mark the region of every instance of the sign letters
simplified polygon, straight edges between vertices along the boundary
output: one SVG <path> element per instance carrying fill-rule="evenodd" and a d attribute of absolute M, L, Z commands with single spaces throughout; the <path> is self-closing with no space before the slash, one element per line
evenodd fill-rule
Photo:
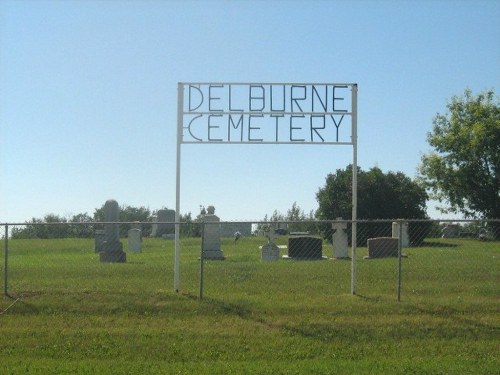
<path fill-rule="evenodd" d="M 181 143 L 268 143 L 337 144 L 352 144 L 352 105 L 351 92 L 354 84 L 297 84 L 231 83 L 184 83 L 182 97 L 182 116 Z"/>

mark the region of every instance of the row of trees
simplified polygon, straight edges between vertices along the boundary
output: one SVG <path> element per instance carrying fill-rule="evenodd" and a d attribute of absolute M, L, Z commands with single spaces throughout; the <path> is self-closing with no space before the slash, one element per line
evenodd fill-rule
<path fill-rule="evenodd" d="M 274 210 L 273 214 L 269 216 L 266 214 L 262 221 L 263 222 L 275 223 L 272 229 L 278 229 L 280 223 L 284 223 L 293 222 L 286 225 L 286 229 L 291 232 L 302 231 L 306 231 L 312 233 L 316 233 L 318 229 L 316 225 L 312 221 L 316 220 L 314 211 L 312 210 L 307 214 L 298 206 L 297 202 L 294 202 L 291 208 L 287 210 L 286 215 L 276 210 Z M 266 224 L 258 224 L 256 230 L 259 233 L 265 231 L 267 226 Z"/>
<path fill-rule="evenodd" d="M 60 216 L 55 214 L 48 214 L 41 218 L 33 218 L 23 226 L 13 227 L 11 235 L 14 239 L 38 238 L 42 239 L 59 238 L 89 238 L 93 237 L 96 229 L 104 229 L 103 224 L 95 224 L 99 222 L 105 222 L 104 205 L 95 209 L 93 216 L 91 216 L 87 213 L 81 213 L 67 217 Z M 135 207 L 128 205 L 120 206 L 119 221 L 127 224 L 121 224 L 119 228 L 120 236 L 125 237 L 132 224 L 128 224 L 134 222 L 142 222 L 143 236 L 150 236 L 152 231 L 153 221 L 157 211 L 153 211 L 146 207 Z M 181 227 L 181 236 L 196 237 L 201 236 L 201 225 L 199 224 L 204 213 L 204 208 L 193 220 L 191 212 L 180 215 Z"/>
<path fill-rule="evenodd" d="M 358 167 L 358 219 L 427 219 L 426 204 L 429 198 L 437 199 L 445 204 L 440 211 L 460 213 L 469 218 L 500 219 L 500 104 L 493 91 L 484 92 L 474 96 L 469 89 L 460 97 L 454 96 L 447 106 L 447 114 L 437 114 L 433 120 L 433 130 L 428 135 L 428 141 L 434 151 L 423 156 L 419 171 L 420 175 L 415 181 L 400 172 L 384 173 L 380 168 L 374 167 L 365 172 Z M 325 185 L 316 193 L 319 208 L 306 214 L 295 202 L 285 215 L 276 211 L 269 217 L 265 216 L 264 221 L 278 222 L 289 221 L 303 221 L 303 225 L 293 224 L 287 229 L 294 231 L 329 232 L 329 228 L 320 228 L 309 222 L 316 219 L 331 220 L 341 217 L 350 220 L 352 209 L 352 165 L 327 175 Z M 90 237 L 93 233 L 95 221 L 104 221 L 103 207 L 95 210 L 93 217 L 83 213 L 67 219 L 51 214 L 41 219 L 33 219 L 24 227 L 14 229 L 12 235 L 16 238 Z M 152 222 L 153 212 L 144 207 L 122 206 L 119 219 L 123 222 Z M 200 236 L 201 212 L 194 220 L 190 213 L 181 216 L 182 225 L 181 234 L 189 236 Z M 372 235 L 384 235 L 389 229 L 373 223 L 359 229 L 361 243 Z M 410 228 L 410 240 L 417 244 L 428 232 L 420 226 L 419 230 Z M 490 229 L 496 238 L 500 238 L 500 222 L 492 222 Z M 143 229 L 146 236 L 150 234 L 152 225 L 146 225 Z M 130 228 L 124 224 L 120 229 L 123 235 Z M 44 223 L 63 223 L 48 226 L 32 225 Z M 64 224 L 68 222 L 85 223 L 78 225 Z"/>

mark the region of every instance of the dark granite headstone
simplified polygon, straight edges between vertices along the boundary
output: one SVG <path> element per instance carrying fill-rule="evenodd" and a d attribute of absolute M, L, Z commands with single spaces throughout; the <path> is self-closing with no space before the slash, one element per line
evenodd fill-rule
<path fill-rule="evenodd" d="M 288 257 L 295 259 L 322 259 L 322 239 L 308 236 L 298 236 L 294 237 L 290 237 L 288 243 Z"/>
<path fill-rule="evenodd" d="M 399 239 L 390 237 L 382 237 L 376 238 L 368 239 L 367 244 L 368 242 L 368 258 L 398 257 L 398 245 Z"/>
<path fill-rule="evenodd" d="M 175 234 L 175 210 L 165 209 L 160 209 L 157 213 L 157 222 L 162 223 L 157 225 L 157 229 L 154 235 L 158 237 L 162 237 L 165 235 L 171 235 Z"/>
<path fill-rule="evenodd" d="M 104 212 L 106 224 L 105 225 L 105 241 L 103 242 L 100 254 L 100 262 L 111 262 L 122 263 L 126 262 L 126 254 L 123 250 L 123 246 L 119 239 L 119 226 L 118 222 L 119 218 L 119 204 L 114 200 L 107 200 L 104 206 Z"/>

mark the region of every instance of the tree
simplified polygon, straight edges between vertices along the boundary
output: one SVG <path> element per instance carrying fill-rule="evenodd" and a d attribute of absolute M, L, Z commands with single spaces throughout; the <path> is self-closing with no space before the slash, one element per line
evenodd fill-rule
<path fill-rule="evenodd" d="M 433 130 L 428 135 L 427 139 L 434 151 L 423 156 L 419 170 L 426 187 L 432 192 L 432 197 L 447 204 L 446 208 L 440 207 L 443 212 L 461 213 L 470 218 L 496 219 L 500 218 L 500 103 L 493 91 L 481 92 L 475 97 L 470 90 L 466 89 L 463 96 L 459 97 L 455 96 L 447 103 L 447 114 L 437 114 L 433 120 Z M 499 223 L 497 223 L 495 234 L 500 237 Z"/>
<path fill-rule="evenodd" d="M 69 221 L 75 224 L 70 224 L 69 233 L 70 237 L 91 238 L 94 234 L 94 227 L 92 223 L 93 219 L 85 212 L 72 216 Z"/>
<path fill-rule="evenodd" d="M 317 229 L 316 225 L 313 221 L 315 220 L 315 215 L 313 210 L 307 216 L 305 213 L 296 202 L 293 202 L 292 207 L 287 210 L 287 214 L 285 216 L 277 210 L 274 210 L 273 214 L 269 218 L 267 213 L 262 221 L 262 223 L 258 224 L 256 232 L 261 234 L 268 225 L 269 224 L 262 224 L 267 222 L 281 223 L 287 227 L 288 231 L 292 232 L 297 231 L 307 231 L 311 233 L 316 233 Z M 296 222 L 294 223 L 286 223 L 288 222 Z"/>
<path fill-rule="evenodd" d="M 124 205 L 120 206 L 119 217 L 119 222 L 132 222 L 136 221 L 143 222 L 152 222 L 151 211 L 147 208 L 142 206 L 140 207 L 135 207 Z M 94 220 L 100 222 L 105 222 L 104 207 L 104 203 L 101 208 L 95 209 L 94 216 Z M 120 236 L 125 237 L 127 236 L 127 231 L 131 228 L 131 224 L 124 224 L 120 226 Z M 149 236 L 152 229 L 152 225 L 148 224 L 143 224 L 142 232 L 144 236 Z"/>
<path fill-rule="evenodd" d="M 373 167 L 367 172 L 363 171 L 358 166 L 358 192 L 357 219 L 427 219 L 426 208 L 426 203 L 428 196 L 424 188 L 401 172 L 389 172 L 385 174 L 377 167 Z M 352 214 L 352 165 L 349 165 L 345 170 L 339 169 L 334 173 L 327 176 L 325 186 L 319 189 L 316 196 L 319 206 L 316 215 L 318 219 L 327 220 L 333 220 L 337 218 L 350 219 Z M 390 235 L 391 227 L 386 223 L 370 223 L 358 225 L 358 243 L 364 245 L 367 238 L 377 236 Z M 410 226 L 410 241 L 415 244 L 422 241 L 425 231 L 421 224 Z M 329 228 L 324 228 L 323 232 L 328 238 Z"/>
<path fill-rule="evenodd" d="M 302 223 L 293 223 L 289 224 L 288 228 L 290 232 L 305 232 L 316 233 L 317 229 L 315 223 L 311 222 L 315 219 L 314 217 L 314 213 L 312 210 L 309 214 L 309 216 L 306 215 L 304 211 L 300 208 L 296 202 L 294 202 L 291 208 L 287 210 L 286 221 L 304 222 Z"/>
<path fill-rule="evenodd" d="M 201 231 L 200 229 L 201 227 L 197 222 L 193 221 L 191 212 L 190 212 L 186 214 L 181 214 L 179 215 L 179 219 L 183 224 L 180 225 L 180 234 L 181 236 L 192 237 L 200 237 L 201 235 Z"/>
<path fill-rule="evenodd" d="M 23 238 L 37 238 L 41 239 L 64 238 L 69 236 L 69 227 L 66 219 L 55 214 L 46 214 L 43 219 L 32 218 L 31 222 L 27 222 L 25 226 L 21 228 L 14 228 L 12 234 L 12 238 L 18 239 Z"/>

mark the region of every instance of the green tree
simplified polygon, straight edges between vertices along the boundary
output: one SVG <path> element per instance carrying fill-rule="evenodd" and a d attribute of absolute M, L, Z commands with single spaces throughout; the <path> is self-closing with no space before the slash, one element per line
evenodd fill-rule
<path fill-rule="evenodd" d="M 119 217 L 119 222 L 132 222 L 136 221 L 143 222 L 151 222 L 152 218 L 150 209 L 142 206 L 140 207 L 135 207 L 124 205 L 120 206 Z M 94 220 L 100 222 L 105 222 L 104 207 L 104 203 L 99 209 L 95 209 L 94 216 Z M 120 227 L 120 236 L 126 237 L 128 231 L 131 227 L 131 224 L 121 224 Z M 143 224 L 142 230 L 143 236 L 149 236 L 151 232 L 152 228 L 152 224 Z"/>
<path fill-rule="evenodd" d="M 470 218 L 496 219 L 500 218 L 500 103 L 493 91 L 482 92 L 475 96 L 467 89 L 462 97 L 455 96 L 447 103 L 447 114 L 437 114 L 433 120 L 433 130 L 428 135 L 427 140 L 434 150 L 430 153 L 423 156 L 419 170 L 426 187 L 432 192 L 432 197 L 447 205 L 440 208 L 444 212 L 461 213 Z M 500 229 L 497 222 L 495 233 L 500 238 Z"/>
<path fill-rule="evenodd" d="M 290 221 L 301 222 L 299 223 L 293 223 L 288 226 L 290 232 L 296 231 L 297 232 L 305 232 L 316 233 L 317 229 L 316 224 L 312 222 L 315 218 L 314 211 L 311 211 L 308 216 L 298 205 L 295 201 L 289 210 L 287 210 L 287 214 L 285 217 L 286 221 Z"/>
<path fill-rule="evenodd" d="M 69 221 L 71 222 L 69 229 L 69 233 L 71 237 L 86 238 L 91 238 L 94 233 L 94 228 L 92 223 L 93 221 L 92 217 L 86 213 L 82 213 L 75 215 L 73 215 Z"/>
<path fill-rule="evenodd" d="M 200 216 L 193 221 L 191 212 L 190 212 L 186 214 L 180 214 L 179 217 L 180 222 L 183 223 L 180 227 L 180 235 L 188 237 L 201 237 L 201 226 L 198 221 L 201 221 Z"/>
<path fill-rule="evenodd" d="M 32 218 L 30 222 L 27 222 L 24 227 L 17 228 L 13 228 L 12 234 L 12 238 L 38 238 L 42 239 L 65 238 L 70 236 L 70 231 L 66 219 L 55 214 L 46 214 L 43 219 Z"/>
<path fill-rule="evenodd" d="M 305 213 L 296 202 L 293 202 L 292 207 L 288 209 L 286 215 L 282 214 L 278 210 L 274 210 L 273 214 L 269 218 L 267 213 L 262 221 L 262 222 L 283 223 L 282 225 L 286 224 L 288 231 L 292 232 L 297 231 L 307 231 L 311 233 L 317 233 L 317 225 L 313 222 L 315 219 L 315 214 L 313 210 L 307 215 Z M 256 232 L 261 234 L 268 225 L 261 223 L 257 225 Z M 292 221 L 296 223 L 286 223 Z"/>
<path fill-rule="evenodd" d="M 392 172 L 384 173 L 377 167 L 373 167 L 368 172 L 363 171 L 358 166 L 357 219 L 427 219 L 426 208 L 426 203 L 428 196 L 424 188 L 401 172 Z M 333 220 L 337 218 L 350 219 L 352 214 L 352 164 L 345 169 L 339 169 L 334 173 L 327 176 L 325 186 L 319 189 L 316 196 L 319 206 L 316 215 L 319 220 Z M 391 227 L 388 222 L 381 223 L 358 224 L 358 244 L 364 245 L 368 237 L 391 235 Z M 415 244 L 420 242 L 425 235 L 426 231 L 422 223 L 409 226 L 410 241 Z M 330 229 L 325 227 L 322 232 L 328 238 Z"/>

